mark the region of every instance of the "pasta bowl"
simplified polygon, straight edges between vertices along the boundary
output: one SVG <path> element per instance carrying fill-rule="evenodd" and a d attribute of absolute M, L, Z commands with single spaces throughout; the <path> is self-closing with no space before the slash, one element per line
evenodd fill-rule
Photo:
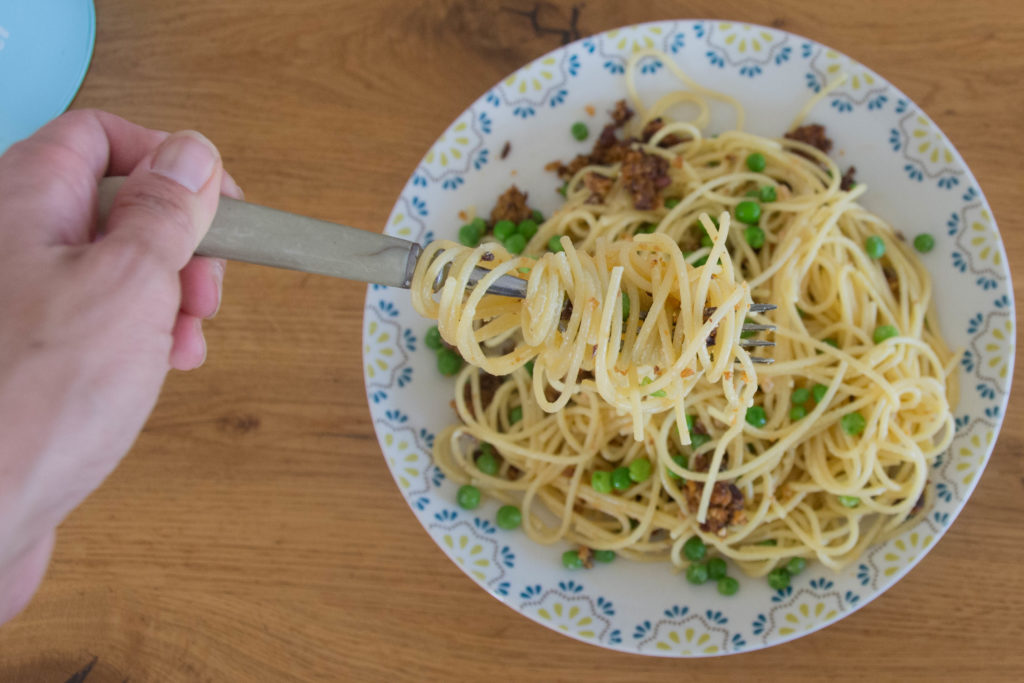
<path fill-rule="evenodd" d="M 908 235 L 931 234 L 935 247 L 920 256 L 933 278 L 942 335 L 959 356 L 959 392 L 952 445 L 933 465 L 927 478 L 934 503 L 900 534 L 870 549 L 839 573 L 813 562 L 784 589 L 774 590 L 764 580 L 742 579 L 739 594 L 724 597 L 709 586 L 693 586 L 667 564 L 632 562 L 622 559 L 587 570 L 566 570 L 559 559 L 566 546 L 539 546 L 521 532 L 496 526 L 496 500 L 465 511 L 456 502 L 456 488 L 431 461 L 435 435 L 457 418 L 450 404 L 453 382 L 438 372 L 434 355 L 422 338 L 432 323 L 415 314 L 407 291 L 371 285 L 366 298 L 363 339 L 366 390 L 378 439 L 401 495 L 433 541 L 480 587 L 521 614 L 553 630 L 595 645 L 643 655 L 678 657 L 724 655 L 771 646 L 812 632 L 846 617 L 893 586 L 935 545 L 967 502 L 993 449 L 1009 394 L 1015 348 L 1015 316 L 1009 267 L 993 214 L 968 167 L 935 123 L 897 88 L 859 62 L 814 41 L 776 29 L 739 23 L 687 19 L 629 26 L 583 39 L 538 58 L 495 85 L 462 113 L 427 152 L 400 194 L 386 225 L 386 233 L 424 243 L 440 238 L 454 239 L 469 212 L 485 213 L 511 183 L 529 193 L 530 203 L 547 215 L 560 204 L 559 180 L 542 169 L 550 160 L 570 158 L 588 148 L 569 133 L 574 123 L 585 122 L 593 132 L 601 129 L 616 101 L 627 96 L 625 71 L 631 53 L 654 48 L 665 55 L 641 58 L 633 75 L 639 95 L 648 102 L 680 86 L 663 61 L 671 59 L 699 83 L 737 98 L 748 113 L 746 131 L 778 138 L 806 103 L 842 72 L 848 79 L 813 105 L 806 120 L 824 124 L 834 143 L 832 155 L 870 187 L 860 203 Z M 736 126 L 730 108 L 712 108 L 708 133 L 724 132 Z"/>

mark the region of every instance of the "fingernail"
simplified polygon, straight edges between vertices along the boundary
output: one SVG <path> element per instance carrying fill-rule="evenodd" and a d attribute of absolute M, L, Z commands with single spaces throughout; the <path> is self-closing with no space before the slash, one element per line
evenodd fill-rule
<path fill-rule="evenodd" d="M 217 294 L 216 307 L 214 311 L 207 319 L 211 319 L 217 315 L 221 306 L 223 293 L 223 282 L 226 264 L 222 259 L 214 259 L 212 263 L 213 267 L 213 277 L 217 290 Z"/>
<path fill-rule="evenodd" d="M 204 334 L 202 328 L 202 320 L 196 319 L 194 323 L 199 338 L 202 345 L 202 358 L 193 369 L 200 367 L 204 364 L 207 356 L 207 346 Z"/>
<path fill-rule="evenodd" d="M 222 176 L 221 194 L 239 200 L 244 200 L 244 192 L 230 174 L 225 170 Z"/>
<path fill-rule="evenodd" d="M 219 158 L 217 150 L 206 137 L 195 131 L 181 131 L 171 135 L 159 146 L 151 164 L 151 170 L 181 185 L 192 192 L 198 192 L 207 182 L 213 173 Z"/>

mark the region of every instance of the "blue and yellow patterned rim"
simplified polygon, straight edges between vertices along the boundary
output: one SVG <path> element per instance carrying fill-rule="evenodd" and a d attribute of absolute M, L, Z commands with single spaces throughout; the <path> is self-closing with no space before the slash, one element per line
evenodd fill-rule
<path fill-rule="evenodd" d="M 624 67 L 634 49 L 659 48 L 701 83 L 737 97 L 748 110 L 748 129 L 763 135 L 779 136 L 802 105 L 836 73 L 847 73 L 848 81 L 814 108 L 808 120 L 826 124 L 841 166 L 856 165 L 858 180 L 870 186 L 863 203 L 909 235 L 930 231 L 937 246 L 922 258 L 933 275 L 942 333 L 953 348 L 963 348 L 955 439 L 929 476 L 936 503 L 913 529 L 871 550 L 839 575 L 814 564 L 783 591 L 771 590 L 763 580 L 743 579 L 739 595 L 725 598 L 706 586 L 693 586 L 665 567 L 622 561 L 575 573 L 560 567 L 561 547 L 540 547 L 517 531 L 499 530 L 493 522 L 496 504 L 465 512 L 454 503 L 454 488 L 430 461 L 434 435 L 455 418 L 449 404 L 452 381 L 437 374 L 433 355 L 420 341 L 428 323 L 414 313 L 406 291 L 372 286 L 367 295 L 364 322 L 364 368 L 371 413 L 384 456 L 413 513 L 445 553 L 475 582 L 513 609 L 554 630 L 590 643 L 632 653 L 681 657 L 730 654 L 773 645 L 810 633 L 846 616 L 887 590 L 918 562 L 946 531 L 975 487 L 994 446 L 1009 393 L 1014 355 L 1015 319 L 1010 271 L 992 212 L 965 163 L 939 128 L 908 98 L 879 75 L 850 58 L 813 41 L 775 29 L 741 23 L 678 21 L 629 26 L 578 41 L 535 60 L 496 85 L 459 116 L 427 153 L 404 188 L 389 218 L 386 233 L 425 243 L 436 237 L 454 238 L 465 209 L 488 210 L 498 194 L 513 182 L 530 193 L 531 202 L 547 214 L 557 206 L 556 179 L 541 170 L 546 162 L 578 153 L 585 146 L 569 136 L 571 123 L 582 119 L 598 131 L 614 101 L 625 96 Z M 638 88 L 649 100 L 676 86 L 660 60 L 648 57 L 639 64 Z M 733 125 L 727 111 L 713 110 L 712 129 L 725 130 Z"/>

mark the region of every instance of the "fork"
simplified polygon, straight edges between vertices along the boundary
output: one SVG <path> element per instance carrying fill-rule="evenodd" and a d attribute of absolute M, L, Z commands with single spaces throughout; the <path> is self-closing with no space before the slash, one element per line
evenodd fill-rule
<path fill-rule="evenodd" d="M 221 197 L 211 227 L 195 251 L 196 255 L 215 257 L 408 289 L 422 250 L 420 245 L 411 241 L 286 212 L 239 200 Z M 104 224 L 117 191 L 124 179 L 120 176 L 101 179 L 98 187 L 100 224 Z M 527 281 L 512 275 L 502 275 L 488 289 L 488 293 L 525 299 Z M 745 323 L 741 329 L 745 332 L 772 331 L 775 325 Z M 741 339 L 740 345 L 746 347 L 771 347 L 775 342 L 756 339 Z M 491 271 L 477 266 L 468 281 L 473 285 Z M 772 304 L 752 304 L 751 312 L 762 313 L 777 308 Z M 448 273 L 442 271 L 433 284 L 436 292 L 441 286 Z M 771 363 L 773 359 L 751 356 L 754 362 Z M 714 308 L 705 308 L 705 317 L 713 314 Z"/>

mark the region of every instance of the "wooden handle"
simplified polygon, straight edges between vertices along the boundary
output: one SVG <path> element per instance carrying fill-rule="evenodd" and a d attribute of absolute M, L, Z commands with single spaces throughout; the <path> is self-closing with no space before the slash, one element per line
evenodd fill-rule
<path fill-rule="evenodd" d="M 196 251 L 197 255 L 216 257 L 397 287 L 408 288 L 421 248 L 418 244 L 402 239 L 289 213 L 221 196 L 217 212 L 209 230 Z M 100 226 L 104 225 L 114 198 L 124 178 L 113 177 L 101 179 L 99 186 Z"/>

